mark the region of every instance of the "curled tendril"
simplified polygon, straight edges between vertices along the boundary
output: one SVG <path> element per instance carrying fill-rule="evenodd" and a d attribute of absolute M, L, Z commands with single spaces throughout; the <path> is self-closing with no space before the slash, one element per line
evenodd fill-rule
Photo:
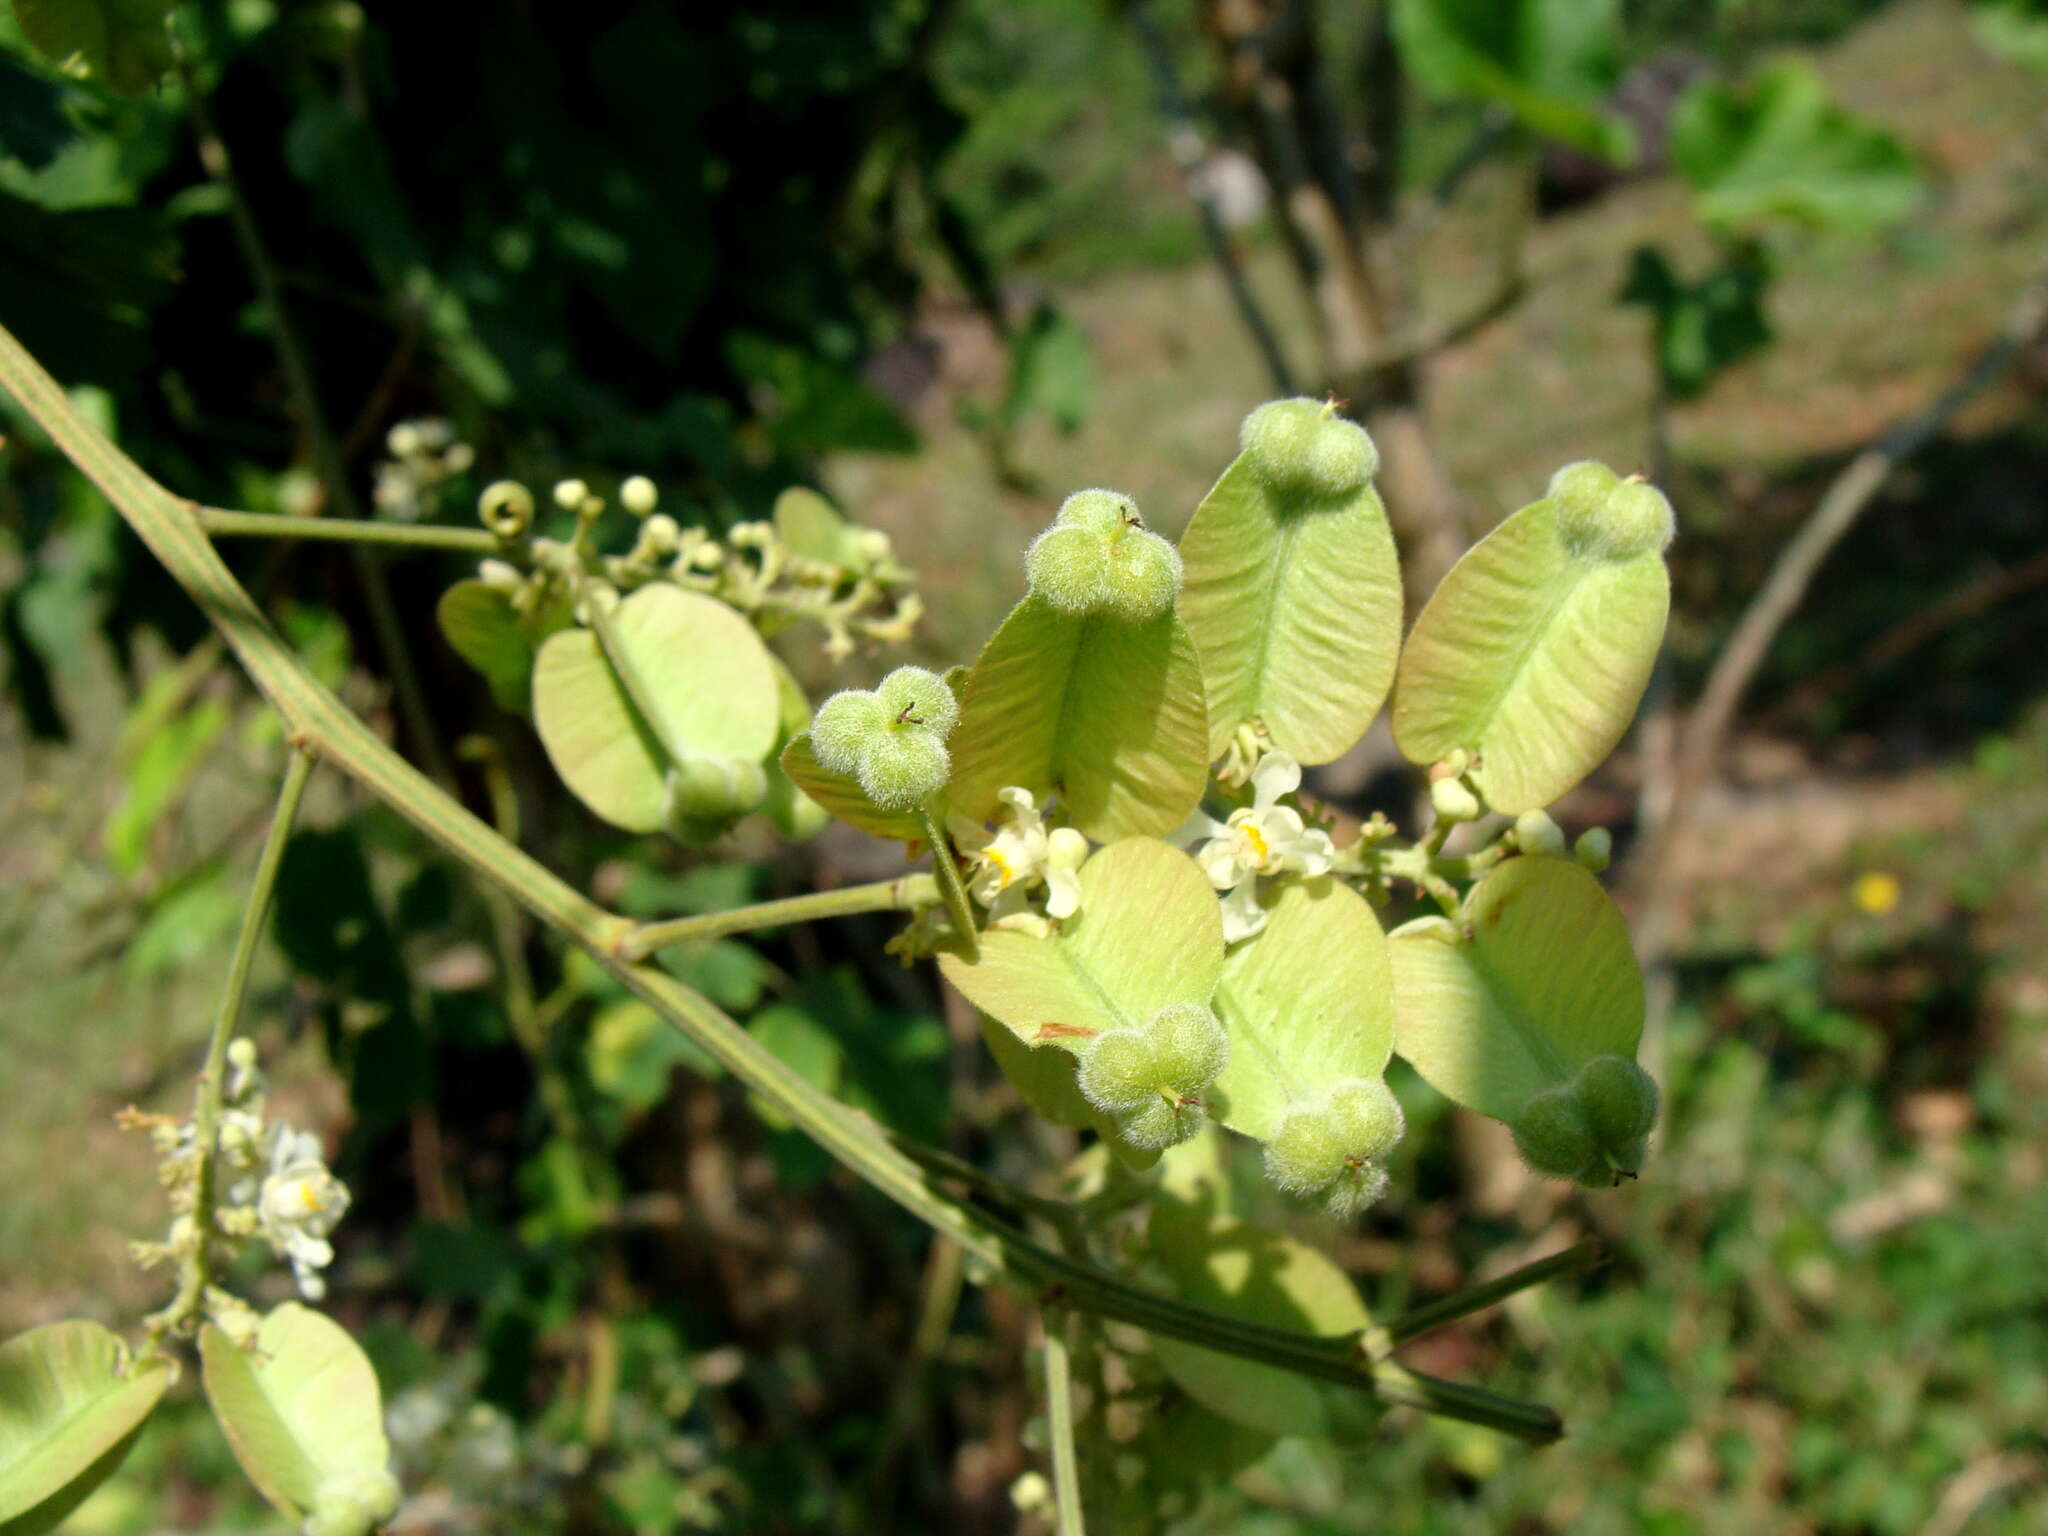
<path fill-rule="evenodd" d="M 484 527 L 501 539 L 510 541 L 524 537 L 531 527 L 535 511 L 535 500 L 530 490 L 516 481 L 500 480 L 486 487 L 479 497 L 478 516 Z"/>

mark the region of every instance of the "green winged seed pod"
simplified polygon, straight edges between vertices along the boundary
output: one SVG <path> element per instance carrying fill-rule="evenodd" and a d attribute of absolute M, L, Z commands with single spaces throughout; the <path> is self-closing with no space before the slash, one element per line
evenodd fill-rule
<path fill-rule="evenodd" d="M 819 764 L 832 773 L 855 778 L 870 801 L 887 810 L 910 810 L 922 805 L 946 785 L 951 766 L 944 740 L 957 721 L 958 703 L 942 678 L 924 668 L 897 668 L 874 691 L 846 690 L 832 696 L 820 708 L 810 728 L 810 745 Z"/>
<path fill-rule="evenodd" d="M 1183 577 L 1179 554 L 1167 541 L 1146 529 L 1132 499 L 1118 492 L 1096 489 L 1074 493 L 1062 506 L 1054 524 L 1035 540 L 1026 555 L 1027 576 L 1032 592 L 1060 612 L 1073 616 L 1103 613 L 1139 624 L 1171 608 Z"/>
<path fill-rule="evenodd" d="M 1284 495 L 1334 501 L 1357 493 L 1376 476 L 1378 465 L 1377 449 L 1364 429 L 1336 414 L 1335 403 L 1297 398 L 1270 402 L 1249 413 L 1241 427 L 1240 443 L 1254 473 L 1269 486 Z"/>

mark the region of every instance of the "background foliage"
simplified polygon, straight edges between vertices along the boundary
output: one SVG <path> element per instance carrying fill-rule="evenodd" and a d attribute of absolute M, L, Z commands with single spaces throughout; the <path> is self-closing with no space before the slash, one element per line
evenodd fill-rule
<path fill-rule="evenodd" d="M 792 479 L 820 482 L 924 571 L 931 658 L 957 656 L 1020 589 L 1013 551 L 1059 490 L 1113 483 L 1177 531 L 1267 381 L 1206 264 L 1129 15 L 1079 0 L 514 8 L 495 17 L 248 0 L 183 8 L 184 61 L 167 84 L 126 97 L 53 70 L 0 22 L 0 314 L 169 483 L 223 505 L 299 511 L 331 499 L 316 433 L 377 515 L 460 521 L 485 478 L 643 472 L 714 523 L 760 514 Z M 1413 1137 L 1391 1206 L 1328 1243 L 1382 1312 L 1592 1228 L 1614 1241 L 1616 1264 L 1429 1342 L 1431 1369 L 1475 1369 L 1565 1407 L 1569 1440 L 1534 1454 L 1457 1427 L 1408 1425 L 1344 1454 L 1283 1440 L 1185 1528 L 1239 1531 L 2035 1531 L 2048 1513 L 2042 1422 L 2048 981 L 2038 956 L 2048 812 L 2040 586 L 1995 584 L 2041 558 L 2040 358 L 1957 422 L 1854 534 L 1771 656 L 1702 850 L 1679 871 L 1688 910 L 1659 1066 L 1672 1110 L 1651 1178 L 1599 1203 L 1530 1188 L 1478 1138 Z M 440 1519 L 580 1530 L 1007 1529 L 1035 1435 L 1024 1318 L 998 1295 L 953 1297 L 919 1230 L 845 1185 L 811 1144 L 757 1115 L 650 1015 L 581 965 L 529 955 L 570 1114 L 549 1110 L 492 982 L 487 911 L 385 815 L 326 784 L 288 852 L 257 1031 L 299 1118 L 327 1128 L 354 1189 L 334 1305 L 374 1345 L 409 1486 L 434 1489 Z M 1847 454 L 1937 391 L 2048 246 L 2039 77 L 2026 75 L 2029 7 L 1758 1 L 1622 7 L 1621 47 L 1518 44 L 1458 18 L 1555 12 L 1581 28 L 1612 7 L 1395 5 L 1414 69 L 1401 185 L 1424 199 L 1493 111 L 1582 151 L 1545 150 L 1524 302 L 1430 364 L 1428 402 L 1468 523 L 1481 530 L 1569 457 L 1666 465 L 1681 519 L 1669 686 L 1688 694 L 1779 546 Z M 0 1332 L 102 1299 L 110 1319 L 143 1299 L 122 1252 L 149 1175 L 106 1116 L 182 1091 L 230 940 L 278 745 L 182 600 L 56 458 L 14 437 L 0 489 L 0 635 L 7 651 L 0 966 L 7 978 L 4 1180 Z M 529 848 L 630 915 L 698 911 L 895 868 L 852 836 L 773 858 L 742 838 L 709 860 L 605 832 L 571 803 L 433 629 L 434 596 L 459 567 L 432 554 L 385 566 L 399 631 L 380 640 L 362 568 L 339 554 L 232 549 L 302 652 L 423 757 L 386 678 L 408 656 L 442 752 L 478 807 L 503 767 Z M 898 1127 L 1025 1173 L 1051 1166 L 958 1012 L 880 953 L 880 919 L 671 955 L 671 961 L 802 1072 Z M 190 1435 L 159 1435 L 76 1520 L 79 1531 L 264 1528 L 194 1403 Z M 1200 125 L 1216 145 L 1246 147 L 1197 8 L 1149 6 Z M 1491 241 L 1482 197 L 1444 214 L 1419 265 L 1425 309 L 1482 285 Z M 449 480 L 377 494 L 388 427 L 446 416 L 477 457 Z M 1269 208 L 1237 229 L 1252 289 L 1304 357 L 1311 330 Z M 296 399 L 276 325 L 204 145 L 218 135 L 315 385 Z M 1318 787 L 1345 811 L 1414 819 L 1413 793 L 1369 754 L 1327 770 Z M 1622 823 L 1637 787 L 1627 757 L 1566 809 Z M 1373 19 L 1367 6 L 1324 15 L 1331 58 L 1353 57 Z M 811 681 L 872 681 L 794 637 L 784 652 Z M 1621 124 L 1645 158 L 1625 177 L 1582 153 L 1617 148 Z M 1399 1086 L 1417 1121 L 1451 1113 L 1412 1079 Z M 1933 603 L 1958 612 L 1897 652 Z"/>

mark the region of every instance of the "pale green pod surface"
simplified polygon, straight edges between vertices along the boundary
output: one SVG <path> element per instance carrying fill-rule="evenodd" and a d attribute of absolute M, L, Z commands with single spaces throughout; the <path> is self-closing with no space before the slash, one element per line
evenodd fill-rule
<path fill-rule="evenodd" d="M 1104 1031 L 1127 1030 L 1134 1034 L 1172 1005 L 1208 1006 L 1225 961 L 1220 909 L 1213 887 L 1186 853 L 1154 838 L 1131 838 L 1100 849 L 1080 871 L 1081 909 L 1051 938 L 1001 928 L 983 935 L 979 959 L 971 964 L 953 952 L 940 954 L 941 973 L 976 1007 L 1002 1023 L 1028 1045 L 1059 1044 L 1076 1050 Z"/>
<path fill-rule="evenodd" d="M 389 1481 L 390 1450 L 382 1425 L 381 1393 L 370 1362 L 347 1332 L 323 1314 L 293 1302 L 280 1305 L 264 1318 L 252 1347 L 243 1348 L 211 1324 L 202 1331 L 200 1345 L 207 1397 L 243 1472 L 266 1499 L 291 1521 L 305 1521 L 326 1497 L 339 1518 L 351 1503 L 381 1520 L 390 1512 L 377 1513 L 387 1501 L 395 1508 L 396 1486 Z"/>
<path fill-rule="evenodd" d="M 1617 1155 L 1643 1141 L 1655 1125 L 1659 1106 L 1659 1093 L 1655 1080 L 1634 1061 L 1620 1056 L 1596 1057 L 1581 1068 L 1572 1088 L 1585 1112 L 1586 1119 L 1603 1148 Z"/>
<path fill-rule="evenodd" d="M 1331 498 L 1282 491 L 1258 474 L 1248 452 L 1231 464 L 1198 508 L 1179 545 L 1185 573 L 1179 607 L 1199 651 L 1209 703 L 1209 753 L 1220 756 L 1241 724 L 1253 718 L 1263 722 L 1276 748 L 1306 765 L 1334 760 L 1360 738 L 1387 697 L 1400 645 L 1403 603 L 1398 559 L 1380 500 L 1368 481 L 1347 495 Z"/>
<path fill-rule="evenodd" d="M 0 1344 L 0 1531 L 32 1536 L 55 1529 L 122 1464 L 147 1418 L 178 1373 L 174 1361 L 158 1355 L 135 1361 L 119 1338 L 96 1322 L 64 1321 L 29 1330 Z"/>
<path fill-rule="evenodd" d="M 1390 1177 L 1384 1167 L 1376 1163 L 1364 1162 L 1347 1165 L 1337 1180 L 1331 1185 L 1324 1199 L 1325 1210 L 1334 1219 L 1347 1220 L 1383 1198 L 1390 1184 Z"/>
<path fill-rule="evenodd" d="M 1018 605 L 986 644 L 970 675 L 960 722 L 950 743 L 955 765 L 949 793 L 955 810 L 981 821 L 997 812 L 1001 788 L 1018 785 L 1040 797 L 1058 789 L 1077 828 L 1095 841 L 1167 833 L 1185 821 L 1206 788 L 1209 753 L 1201 668 L 1188 632 L 1171 609 L 1136 625 L 1105 613 L 1073 618 L 1034 595 Z"/>
<path fill-rule="evenodd" d="M 1211 1215 L 1199 1206 L 1160 1199 L 1151 1211 L 1149 1250 L 1179 1298 L 1241 1320 L 1336 1338 L 1371 1326 L 1371 1318 L 1349 1277 L 1319 1249 L 1279 1232 L 1225 1215 Z M 1378 1410 L 1368 1396 L 1278 1369 L 1155 1334 L 1152 1351 L 1164 1370 L 1189 1396 L 1225 1418 L 1263 1432 L 1356 1443 L 1375 1434 Z"/>
<path fill-rule="evenodd" d="M 1438 1092 L 1478 1112 L 1512 1125 L 1535 1095 L 1568 1084 L 1585 1063 L 1605 1054 L 1634 1058 L 1644 1022 L 1644 986 L 1621 913 L 1593 876 L 1573 861 L 1520 857 L 1497 866 L 1469 894 L 1456 920 L 1419 919 L 1390 935 L 1395 1001 L 1395 1047 Z"/>
<path fill-rule="evenodd" d="M 906 842 L 918 842 L 925 836 L 920 816 L 909 811 L 884 809 L 871 802 L 855 777 L 827 769 L 818 760 L 809 731 L 796 736 L 786 745 L 778 761 L 782 771 L 803 795 L 832 816 L 859 830 L 877 837 Z"/>
<path fill-rule="evenodd" d="M 1516 845 L 1523 853 L 1554 857 L 1565 857 L 1566 847 L 1562 831 L 1554 820 L 1544 810 L 1529 810 L 1517 817 L 1514 826 Z"/>
<path fill-rule="evenodd" d="M 1535 1171 L 1578 1182 L 1590 1178 L 1602 1164 L 1599 1142 L 1577 1097 L 1568 1087 L 1551 1089 L 1532 1097 L 1511 1126 L 1518 1153 Z"/>
<path fill-rule="evenodd" d="M 1401 655 L 1391 714 L 1396 742 L 1410 761 L 1429 765 L 1462 748 L 1475 754 L 1470 776 L 1490 807 L 1512 815 L 1552 803 L 1607 757 L 1628 727 L 1647 684 L 1664 633 L 1670 587 L 1659 544 L 1637 548 L 1641 527 L 1575 553 L 1560 531 L 1560 500 L 1549 496 L 1508 518 L 1458 562 L 1424 608 Z M 1598 465 L 1574 467 L 1580 478 L 1561 479 L 1575 506 L 1591 498 L 1582 482 Z M 1598 508 L 1579 519 L 1597 532 L 1606 513 Z"/>
<path fill-rule="evenodd" d="M 946 786 L 951 764 L 945 747 L 935 734 L 922 728 L 888 729 L 870 742 L 862 756 L 857 782 L 871 803 L 885 810 L 907 811 L 917 809 Z"/>
<path fill-rule="evenodd" d="M 1394 1031 L 1393 985 L 1387 943 L 1369 904 L 1357 892 L 1333 879 L 1284 884 L 1261 933 L 1229 951 L 1214 1004 L 1234 1048 L 1207 1097 L 1215 1119 L 1232 1130 L 1265 1142 L 1275 1137 L 1296 1105 L 1319 1102 L 1327 1088 L 1345 1079 L 1380 1079 L 1390 1057 Z"/>
<path fill-rule="evenodd" d="M 643 588 L 620 603 L 610 620 L 613 637 L 648 690 L 646 701 L 635 700 L 592 631 L 576 627 L 554 634 L 541 648 L 532 677 L 535 724 L 555 770 L 578 799 L 602 819 L 632 832 L 652 832 L 664 825 L 672 756 L 685 753 L 763 760 L 776 742 L 779 704 L 773 660 L 751 625 L 729 607 L 708 597 L 661 583 Z"/>
<path fill-rule="evenodd" d="M 875 694 L 891 729 L 923 728 L 942 740 L 950 734 L 958 719 L 958 701 L 943 677 L 924 668 L 905 665 L 894 670 L 876 687 Z"/>
<path fill-rule="evenodd" d="M 693 841 L 707 841 L 723 832 L 739 819 L 762 806 L 768 795 L 767 771 L 759 761 L 688 754 L 670 768 L 667 824 Z"/>

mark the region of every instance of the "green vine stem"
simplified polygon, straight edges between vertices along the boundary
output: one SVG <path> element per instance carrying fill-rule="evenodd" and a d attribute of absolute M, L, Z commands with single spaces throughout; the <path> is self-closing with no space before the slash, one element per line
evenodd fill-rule
<path fill-rule="evenodd" d="M 360 783 L 460 863 L 506 892 L 542 924 L 586 950 L 610 974 L 850 1170 L 923 1222 L 955 1241 L 990 1272 L 1077 1310 L 1493 1428 L 1539 1444 L 1556 1439 L 1562 1428 L 1552 1410 L 1415 1373 L 1371 1355 L 1358 1335 L 1325 1337 L 1251 1324 L 1173 1300 L 1042 1248 L 1021 1232 L 934 1186 L 924 1169 L 885 1139 L 872 1122 L 812 1087 L 707 999 L 658 967 L 625 958 L 621 946 L 636 924 L 606 911 L 494 831 L 390 749 L 313 677 L 275 632 L 208 541 L 193 503 L 166 491 L 92 426 L 11 333 L 0 327 L 0 382 L 113 504 L 224 637 L 293 740 Z"/>
<path fill-rule="evenodd" d="M 702 941 L 738 933 L 833 917 L 881 911 L 912 910 L 940 901 L 940 881 L 932 874 L 911 874 L 892 880 L 839 888 L 758 903 L 713 913 L 642 923 L 630 930 L 619 946 L 623 959 L 642 961 L 660 950 L 684 943 Z"/>
<path fill-rule="evenodd" d="M 186 1329 L 198 1318 L 210 1279 L 210 1243 L 214 1228 L 214 1207 L 218 1192 L 217 1141 L 224 1099 L 226 1055 L 246 992 L 255 954 L 268 914 L 281 862 L 315 760 L 312 754 L 296 741 L 290 749 L 281 790 L 249 892 L 223 992 L 197 1082 L 192 1124 L 197 1162 L 192 1219 L 195 1239 L 182 1262 L 179 1288 L 168 1306 L 148 1320 L 148 1338 L 152 1346 L 167 1333 Z"/>
<path fill-rule="evenodd" d="M 941 893 L 967 959 L 971 962 L 979 958 L 978 930 L 971 906 L 949 843 L 930 806 L 920 807 L 919 816 L 926 839 L 930 846 L 934 871 Z"/>
<path fill-rule="evenodd" d="M 1071 1319 L 1060 1312 L 1048 1312 L 1043 1316 L 1045 1386 L 1058 1536 L 1087 1536 L 1073 1415 L 1071 1368 L 1066 1332 Z"/>
<path fill-rule="evenodd" d="M 486 529 L 249 512 L 203 507 L 196 513 L 201 527 L 213 537 L 251 537 L 338 542 L 367 545 L 437 548 L 486 555 L 500 553 L 508 546 Z"/>
<path fill-rule="evenodd" d="M 1458 1292 L 1402 1314 L 1383 1328 L 1368 1333 L 1368 1344 L 1378 1353 L 1389 1352 L 1414 1338 L 1493 1305 L 1513 1295 L 1553 1279 L 1598 1268 L 1609 1260 L 1607 1246 L 1597 1240 L 1586 1240 L 1547 1257 L 1519 1267 L 1488 1282 Z"/>

